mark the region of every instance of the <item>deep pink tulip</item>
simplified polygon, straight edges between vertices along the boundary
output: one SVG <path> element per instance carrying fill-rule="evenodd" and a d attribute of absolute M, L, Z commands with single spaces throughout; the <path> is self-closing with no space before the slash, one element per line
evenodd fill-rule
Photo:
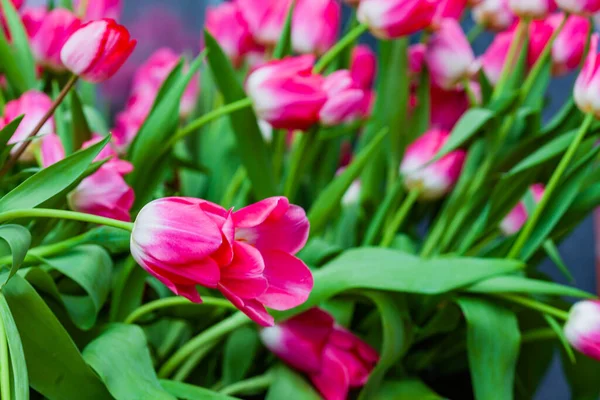
<path fill-rule="evenodd" d="M 598 34 L 594 34 L 591 40 L 589 52 L 583 67 L 576 81 L 574 89 L 574 98 L 577 105 L 584 113 L 592 113 L 600 118 L 600 54 L 598 54 Z"/>
<path fill-rule="evenodd" d="M 319 113 L 327 98 L 326 94 L 322 87 L 324 78 L 312 72 L 314 61 L 314 56 L 305 55 L 298 57 L 289 57 L 282 60 L 276 60 L 269 62 L 253 71 L 248 77 L 245 85 L 247 94 L 252 100 L 259 118 L 269 122 L 275 129 L 291 129 L 305 130 L 319 121 Z"/>
<path fill-rule="evenodd" d="M 568 320 L 564 328 L 564 332 L 570 344 L 581 353 L 596 360 L 600 360 L 600 301 L 596 300 L 584 300 L 575 304 L 571 309 Z"/>
<path fill-rule="evenodd" d="M 427 48 L 425 44 L 419 43 L 410 46 L 408 52 L 408 60 L 409 72 L 413 78 L 418 77 L 422 70 L 425 65 L 425 55 Z"/>
<path fill-rule="evenodd" d="M 466 155 L 465 150 L 456 150 L 433 163 L 427 165 L 449 139 L 450 133 L 439 129 L 431 129 L 411 144 L 407 149 L 400 168 L 401 173 L 404 177 L 404 183 L 408 190 L 420 190 L 420 199 L 429 200 L 438 199 L 450 191 L 460 176 Z"/>
<path fill-rule="evenodd" d="M 545 17 L 557 9 L 555 0 L 508 0 L 509 6 L 513 12 L 521 18 L 540 19 Z"/>
<path fill-rule="evenodd" d="M 433 85 L 430 90 L 431 113 L 430 118 L 430 127 L 450 131 L 462 116 L 470 107 L 469 100 L 464 90 L 462 89 L 445 90 Z M 477 95 L 478 86 L 471 83 L 471 87 Z"/>
<path fill-rule="evenodd" d="M 48 12 L 45 6 L 41 6 L 39 7 L 28 7 L 24 8 L 21 12 L 21 19 L 28 35 L 30 39 L 36 35 L 45 19 Z"/>
<path fill-rule="evenodd" d="M 427 65 L 433 81 L 437 85 L 447 90 L 453 88 L 462 81 L 468 78 L 471 73 L 471 69 L 475 61 L 475 57 L 472 48 L 461 27 L 457 21 L 451 19 L 447 19 L 440 23 L 439 29 L 433 34 L 428 42 L 425 54 L 425 61 Z"/>
<path fill-rule="evenodd" d="M 252 51 L 258 46 L 255 42 L 249 27 L 237 3 L 235 2 L 224 2 L 217 6 L 208 8 L 206 16 L 206 29 L 216 38 L 220 45 L 236 67 L 240 67 L 244 60 L 245 55 Z"/>
<path fill-rule="evenodd" d="M 298 0 L 295 7 L 292 22 L 292 46 L 295 51 L 301 54 L 322 54 L 335 44 L 338 36 L 341 20 L 341 4 L 336 0 Z"/>
<path fill-rule="evenodd" d="M 369 26 L 372 33 L 376 36 L 382 39 L 391 39 L 409 35 L 426 28 L 431 25 L 437 9 L 438 0 L 362 0 L 359 5 L 357 13 L 357 17 L 360 22 Z"/>
<path fill-rule="evenodd" d="M 490 83 L 494 86 L 499 80 L 503 70 L 510 47 L 515 37 L 514 30 L 510 30 L 497 34 L 491 44 L 484 53 L 478 60 L 478 62 Z"/>
<path fill-rule="evenodd" d="M 87 0 L 87 7 L 84 19 L 86 21 L 91 21 L 106 18 L 117 20 L 119 20 L 122 9 L 122 0 Z M 73 3 L 75 10 L 79 11 L 81 0 L 74 0 Z"/>
<path fill-rule="evenodd" d="M 321 109 L 319 114 L 321 123 L 326 126 L 333 126 L 341 124 L 350 123 L 367 117 L 370 111 L 371 101 L 370 91 L 362 88 L 359 83 L 353 80 L 351 73 L 347 70 L 338 70 L 325 78 L 323 88 L 327 95 L 327 101 Z"/>
<path fill-rule="evenodd" d="M 533 66 L 543 51 L 550 39 L 554 31 L 554 26 L 549 22 L 549 18 L 532 21 L 529 26 L 529 42 L 527 63 L 529 67 Z"/>
<path fill-rule="evenodd" d="M 266 347 L 285 362 L 294 368 L 307 374 L 313 383 L 321 393 L 325 400 L 346 400 L 350 389 L 360 387 L 366 383 L 371 372 L 379 359 L 377 352 L 367 344 L 350 332 L 336 324 L 332 316 L 318 308 L 313 308 L 286 321 L 273 327 L 263 329 L 260 334 L 262 340 Z"/>
<path fill-rule="evenodd" d="M 86 23 L 70 37 L 63 47 L 61 54 L 61 59 L 66 68 L 75 74 L 92 83 L 97 83 L 107 80 L 115 74 L 130 56 L 136 45 L 136 40 L 131 40 L 128 30 L 123 26 L 110 19 L 103 19 Z"/>
<path fill-rule="evenodd" d="M 481 25 L 488 29 L 496 31 L 501 31 L 510 27 L 511 27 L 516 20 L 516 16 L 508 5 L 508 0 L 483 0 L 473 8 L 473 17 L 477 24 Z"/>
<path fill-rule="evenodd" d="M 365 89 L 370 89 L 373 85 L 377 71 L 377 57 L 371 48 L 366 45 L 358 45 L 353 49 L 351 57 L 350 71 L 352 75 L 353 80 Z"/>
<path fill-rule="evenodd" d="M 236 0 L 243 15 L 251 31 L 258 42 L 266 46 L 271 47 L 275 46 L 281 36 L 287 15 L 293 0 Z"/>
<path fill-rule="evenodd" d="M 45 67 L 55 71 L 63 71 L 65 68 L 61 60 L 61 51 L 64 45 L 73 33 L 79 29 L 81 22 L 77 16 L 68 10 L 60 8 L 57 8 L 47 13 L 38 29 L 36 34 L 32 36 L 30 41 L 33 53 L 38 63 Z"/>
<path fill-rule="evenodd" d="M 467 0 L 441 0 L 437 8 L 433 23 L 435 27 L 438 27 L 440 23 L 446 19 L 451 19 L 456 21 L 460 21 L 465 10 L 467 6 Z"/>
<path fill-rule="evenodd" d="M 573 14 L 586 15 L 586 16 L 594 14 L 600 11 L 600 0 L 556 0 L 557 6 L 564 11 Z"/>
<path fill-rule="evenodd" d="M 304 245 L 308 237 L 309 224 L 304 211 L 300 207 L 292 205 L 284 198 L 270 198 L 233 212 L 204 200 L 188 198 L 164 198 L 150 203 L 144 207 L 136 219 L 131 241 L 132 254 L 138 263 L 175 293 L 196 302 L 202 302 L 195 286 L 216 288 L 237 307 L 260 325 L 269 326 L 275 322 L 264 307 L 285 310 L 301 305 L 307 298 L 313 285 L 312 274 L 303 262 L 294 256 Z"/>
<path fill-rule="evenodd" d="M 552 49 L 552 60 L 553 62 L 552 71 L 554 75 L 563 75 L 578 68 L 584 55 L 586 45 L 589 32 L 591 26 L 588 19 L 577 15 L 572 15 L 567 20 L 563 28 L 554 41 Z M 554 29 L 558 29 L 563 17 L 562 13 L 548 17 L 548 22 L 554 26 Z"/>

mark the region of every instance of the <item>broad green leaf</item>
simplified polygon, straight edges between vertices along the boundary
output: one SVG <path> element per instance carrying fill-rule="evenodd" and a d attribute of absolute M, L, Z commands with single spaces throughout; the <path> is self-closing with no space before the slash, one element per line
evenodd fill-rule
<path fill-rule="evenodd" d="M 0 254 L 12 254 L 12 265 L 9 273 L 6 279 L 0 287 L 0 291 L 16 273 L 24 260 L 31 244 L 31 234 L 24 226 L 9 224 L 9 225 L 0 225 Z"/>
<path fill-rule="evenodd" d="M 562 296 L 582 298 L 593 298 L 593 295 L 579 289 L 563 285 L 557 283 L 538 280 L 517 276 L 500 276 L 480 281 L 469 287 L 467 291 L 474 293 L 516 293 L 539 294 Z"/>
<path fill-rule="evenodd" d="M 94 159 L 111 138 L 107 136 L 105 139 L 90 147 L 77 152 L 62 160 L 44 169 L 37 173 L 0 199 L 0 212 L 4 212 L 16 209 L 26 209 L 35 207 L 59 193 L 80 177 L 92 163 Z"/>
<path fill-rule="evenodd" d="M 290 5 L 282 32 L 273 52 L 272 59 L 281 59 L 292 54 L 293 51 L 292 46 L 292 20 L 293 14 L 295 7 L 295 0 L 290 3 Z"/>
<path fill-rule="evenodd" d="M 29 400 L 29 384 L 27 367 L 23 347 L 19 333 L 10 309 L 1 291 L 0 293 L 0 315 L 7 339 L 10 356 L 12 372 L 12 383 L 11 387 L 12 395 L 11 399 L 18 400 Z"/>
<path fill-rule="evenodd" d="M 423 382 L 417 379 L 407 379 L 399 381 L 390 381 L 384 382 L 381 388 L 371 400 L 443 400 L 443 398 L 437 394 L 423 383 Z"/>
<path fill-rule="evenodd" d="M 323 265 L 323 263 L 329 261 L 333 258 L 341 253 L 344 250 L 338 246 L 318 237 L 309 240 L 307 245 L 296 255 L 308 265 L 316 267 Z"/>
<path fill-rule="evenodd" d="M 514 378 L 520 343 L 520 333 L 516 316 L 510 311 L 493 303 L 478 299 L 470 298 L 459 298 L 458 303 L 467 319 L 467 346 L 470 370 L 476 399 L 481 400 L 513 399 Z"/>
<path fill-rule="evenodd" d="M 15 275 L 5 287 L 3 291 L 21 337 L 26 360 L 30 383 L 31 387 L 47 398 L 65 400 L 104 400 L 109 399 L 110 395 L 98 377 L 86 363 L 69 335 L 42 299 L 30 285 L 20 275 Z"/>
<path fill-rule="evenodd" d="M 91 139 L 92 133 L 87 121 L 86 116 L 83 110 L 83 106 L 78 95 L 76 90 L 72 90 L 70 93 L 70 100 L 72 123 L 72 131 L 73 149 L 80 149 L 83 143 Z"/>
<path fill-rule="evenodd" d="M 222 381 L 224 386 L 230 385 L 243 379 L 255 362 L 255 357 L 258 349 L 259 341 L 256 329 L 245 326 L 239 328 L 230 335 L 225 343 L 223 354 L 222 371 Z"/>
<path fill-rule="evenodd" d="M 237 400 L 237 398 L 217 393 L 205 388 L 191 385 L 186 383 L 167 380 L 160 380 L 160 383 L 165 390 L 172 395 L 184 400 Z"/>
<path fill-rule="evenodd" d="M 316 391 L 311 384 L 306 381 L 302 376 L 282 365 L 279 365 L 272 371 L 273 375 L 273 381 L 265 398 L 265 400 L 280 400 L 284 399 L 305 400 L 322 400 L 321 396 Z"/>
<path fill-rule="evenodd" d="M 11 0 L 1 0 L 3 14 L 10 33 L 13 51 L 13 56 L 18 66 L 19 72 L 25 84 L 26 89 L 32 89 L 36 87 L 36 67 L 29 42 L 28 37 L 19 14 L 15 8 Z"/>
<path fill-rule="evenodd" d="M 105 383 L 111 394 L 118 400 L 140 399 L 167 400 L 175 400 L 176 398 L 163 389 L 156 375 L 144 333 L 140 327 L 134 325 L 112 324 L 107 327 L 99 336 L 86 346 L 83 352 L 83 356 L 86 361 L 98 374 Z"/>
<path fill-rule="evenodd" d="M 277 194 L 275 179 L 273 175 L 272 166 L 268 151 L 258 125 L 256 115 L 252 109 L 248 108 L 229 114 L 231 125 L 236 136 L 238 154 L 247 172 L 252 185 L 252 190 L 257 198 L 264 198 Z M 217 41 L 205 30 L 205 42 L 208 52 L 207 59 L 217 85 L 223 96 L 226 105 L 246 98 L 246 95 L 227 56 L 223 52 Z"/>

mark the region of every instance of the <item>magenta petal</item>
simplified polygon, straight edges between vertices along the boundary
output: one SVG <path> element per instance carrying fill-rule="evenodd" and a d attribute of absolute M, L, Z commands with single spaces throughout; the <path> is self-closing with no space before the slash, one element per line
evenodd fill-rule
<path fill-rule="evenodd" d="M 334 352 L 329 349 L 325 349 L 322 366 L 320 373 L 312 375 L 310 378 L 315 386 L 323 396 L 325 400 L 346 400 L 349 392 L 349 376 L 341 360 L 340 360 L 335 356 Z"/>
<path fill-rule="evenodd" d="M 252 299 L 256 298 L 265 292 L 268 286 L 267 279 L 262 275 L 265 268 L 263 259 L 259 251 L 251 246 L 243 243 L 234 242 L 233 246 L 234 252 L 233 261 L 228 265 L 221 268 L 221 284 L 237 296 L 243 299 Z"/>
<path fill-rule="evenodd" d="M 266 292 L 256 299 L 268 307 L 281 311 L 293 308 L 305 302 L 307 299 L 313 287 L 313 278 L 310 269 L 299 259 L 286 253 L 277 251 L 270 251 L 262 253 L 265 263 L 265 268 L 263 275 L 267 278 L 269 286 Z"/>
<path fill-rule="evenodd" d="M 247 228 L 254 227 L 263 223 L 269 218 L 279 218 L 284 215 L 289 207 L 289 202 L 287 198 L 283 197 L 271 197 L 243 208 L 237 211 L 233 214 L 236 227 L 243 228 Z"/>
<path fill-rule="evenodd" d="M 248 316 L 248 317 L 261 326 L 266 327 L 274 326 L 274 318 L 270 315 L 262 304 L 255 300 L 243 300 L 221 285 L 218 288 L 225 297 L 241 311 Z"/>

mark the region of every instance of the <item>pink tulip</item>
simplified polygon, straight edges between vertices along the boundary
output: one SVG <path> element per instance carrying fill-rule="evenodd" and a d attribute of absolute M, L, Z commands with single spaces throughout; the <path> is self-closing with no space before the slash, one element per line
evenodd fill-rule
<path fill-rule="evenodd" d="M 368 89 L 372 87 L 374 82 L 377 70 L 377 58 L 374 52 L 366 45 L 358 45 L 353 49 L 351 58 L 350 69 L 352 79 L 364 89 Z"/>
<path fill-rule="evenodd" d="M 404 177 L 404 183 L 408 190 L 419 190 L 421 199 L 428 200 L 436 200 L 450 191 L 460 176 L 466 155 L 464 150 L 456 150 L 448 154 L 437 161 L 427 165 L 444 145 L 450 137 L 450 132 L 437 129 L 431 129 L 411 144 L 407 149 L 400 168 L 401 173 Z"/>
<path fill-rule="evenodd" d="M 554 0 L 508 0 L 509 6 L 513 12 L 521 18 L 538 19 L 544 18 L 557 9 L 556 4 Z"/>
<path fill-rule="evenodd" d="M 48 13 L 47 8 L 42 6 L 40 7 L 28 7 L 24 8 L 21 12 L 21 19 L 28 35 L 30 39 L 34 37 L 37 33 L 42 25 Z"/>
<path fill-rule="evenodd" d="M 41 139 L 40 154 L 40 163 L 43 167 L 47 167 L 56 163 L 62 160 L 66 157 L 64 147 L 58 135 L 53 133 L 45 136 Z"/>
<path fill-rule="evenodd" d="M 588 16 L 596 13 L 600 11 L 600 0 L 555 0 L 559 8 L 568 13 L 575 14 L 584 15 Z"/>
<path fill-rule="evenodd" d="M 447 19 L 442 22 L 439 29 L 431 37 L 427 45 L 425 56 L 425 61 L 431 74 L 433 82 L 444 89 L 449 89 L 453 88 L 471 74 L 470 69 L 475 61 L 475 57 L 468 40 L 458 22 L 451 19 Z"/>
<path fill-rule="evenodd" d="M 437 129 L 451 131 L 455 125 L 462 116 L 470 107 L 469 100 L 464 90 L 462 89 L 445 90 L 433 85 L 430 90 L 431 113 L 430 118 L 430 126 Z M 478 86 L 471 84 L 471 87 L 477 91 Z"/>
<path fill-rule="evenodd" d="M 596 300 L 585 300 L 577 303 L 571 308 L 568 320 L 564 328 L 564 332 L 570 344 L 581 353 L 596 360 L 600 360 L 600 301 Z"/>
<path fill-rule="evenodd" d="M 441 0 L 437 8 L 436 13 L 434 17 L 434 24 L 437 28 L 440 23 L 446 19 L 451 19 L 456 21 L 460 21 L 465 10 L 467 6 L 467 0 Z"/>
<path fill-rule="evenodd" d="M 533 66 L 541 54 L 548 43 L 554 31 L 554 26 L 549 21 L 550 17 L 542 20 L 535 20 L 530 23 L 529 28 L 529 38 L 528 57 L 527 61 L 529 67 Z"/>
<path fill-rule="evenodd" d="M 296 4 L 294 11 L 292 22 L 292 47 L 297 53 L 306 54 L 322 54 L 335 44 L 339 31 L 341 19 L 341 6 L 337 0 L 299 0 Z"/>
<path fill-rule="evenodd" d="M 237 0 L 237 3 L 251 31 L 258 42 L 266 46 L 271 47 L 275 46 L 281 36 L 287 15 L 293 0 Z"/>
<path fill-rule="evenodd" d="M 126 28 L 109 19 L 103 19 L 86 23 L 70 37 L 63 47 L 61 54 L 61 59 L 66 68 L 75 74 L 92 83 L 97 83 L 107 80 L 116 73 L 130 56 L 136 45 L 136 41 L 130 39 L 130 35 Z"/>
<path fill-rule="evenodd" d="M 38 29 L 36 34 L 31 37 L 31 45 L 33 53 L 37 61 L 43 66 L 55 71 L 62 71 L 65 69 L 60 56 L 62 48 L 72 34 L 79 29 L 81 22 L 77 16 L 66 9 L 58 8 L 47 13 Z"/>
<path fill-rule="evenodd" d="M 298 57 L 289 57 L 282 60 L 274 60 L 258 68 L 249 75 L 246 82 L 246 91 L 252 100 L 259 118 L 269 122 L 275 129 L 295 129 L 304 130 L 318 122 L 320 110 L 327 100 L 327 96 L 322 87 L 323 77 L 312 73 L 314 57 L 306 55 Z"/>
<path fill-rule="evenodd" d="M 312 275 L 304 263 L 294 256 L 307 242 L 309 225 L 305 213 L 300 207 L 292 205 L 284 198 L 270 198 L 235 212 L 226 210 L 215 204 L 200 199 L 184 198 L 164 198 L 150 203 L 142 209 L 135 222 L 131 240 L 132 255 L 140 265 L 175 293 L 196 302 L 202 302 L 195 286 L 216 288 L 237 307 L 262 326 L 271 326 L 275 320 L 267 313 L 265 306 L 278 310 L 286 310 L 302 304 L 307 298 L 313 285 Z"/>
<path fill-rule="evenodd" d="M 323 84 L 323 88 L 327 95 L 327 100 L 320 112 L 320 120 L 323 125 L 330 126 L 354 122 L 368 116 L 370 109 L 371 101 L 371 97 L 369 92 L 361 88 L 360 84 L 354 81 L 349 70 L 339 70 L 326 77 Z"/>
<path fill-rule="evenodd" d="M 418 43 L 410 46 L 408 52 L 408 60 L 409 72 L 413 78 L 417 78 L 422 71 L 425 64 L 425 55 L 427 48 L 426 44 Z"/>
<path fill-rule="evenodd" d="M 498 33 L 483 55 L 479 58 L 478 62 L 486 76 L 492 85 L 495 85 L 499 80 L 505 64 L 508 53 L 515 36 L 514 30 Z"/>
<path fill-rule="evenodd" d="M 359 5 L 357 13 L 357 17 L 360 22 L 369 26 L 372 33 L 376 36 L 382 39 L 391 39 L 409 35 L 426 28 L 431 25 L 436 12 L 438 0 L 362 0 Z"/>
<path fill-rule="evenodd" d="M 505 236 L 510 236 L 520 231 L 520 230 L 528 218 L 529 214 L 524 201 L 520 201 L 501 222 L 500 229 Z M 545 189 L 544 185 L 538 183 L 531 186 L 530 188 L 531 194 L 535 203 L 539 203 L 544 193 Z"/>
<path fill-rule="evenodd" d="M 105 18 L 109 18 L 114 20 L 118 20 L 121 14 L 122 8 L 122 0 L 88 0 L 84 20 L 89 21 L 97 20 Z M 79 11 L 81 4 L 81 0 L 74 0 L 73 3 L 75 10 Z"/>
<path fill-rule="evenodd" d="M 552 71 L 554 75 L 563 75 L 578 68 L 584 55 L 585 49 L 590 28 L 590 23 L 588 19 L 577 15 L 572 15 L 567 20 L 563 28 L 554 41 L 552 49 L 552 58 L 553 64 Z M 554 29 L 557 29 L 563 17 L 560 13 L 551 17 L 547 20 L 554 25 Z"/>
<path fill-rule="evenodd" d="M 132 172 L 133 170 L 133 165 L 127 161 L 119 159 L 117 151 L 113 147 L 112 141 L 104 147 L 96 157 L 94 160 L 95 162 L 104 160 L 108 160 L 103 164 L 101 168 L 106 169 L 110 169 L 124 176 Z M 85 149 L 99 142 L 104 139 L 101 135 L 94 135 L 93 138 L 83 143 L 82 148 Z"/>
<path fill-rule="evenodd" d="M 508 0 L 483 0 L 473 8 L 473 17 L 477 24 L 489 29 L 496 31 L 501 31 L 512 26 L 516 19 L 516 16 L 508 5 Z"/>
<path fill-rule="evenodd" d="M 257 47 L 248 25 L 241 12 L 237 3 L 233 2 L 224 2 L 215 7 L 208 7 L 206 17 L 206 28 L 217 40 L 234 65 L 239 68 L 244 60 L 244 56 Z"/>
<path fill-rule="evenodd" d="M 285 362 L 294 368 L 307 374 L 313 383 L 321 393 L 325 400 L 346 400 L 350 388 L 361 387 L 366 383 L 371 372 L 379 359 L 377 352 L 363 341 L 353 334 L 335 323 L 334 318 L 321 309 L 313 308 L 273 327 L 263 329 L 260 334 L 262 340 L 266 347 Z"/>
<path fill-rule="evenodd" d="M 593 34 L 591 41 L 588 56 L 580 73 L 576 81 L 574 89 L 574 98 L 577 105 L 584 113 L 592 113 L 600 117 L 600 73 L 599 69 L 600 63 L 600 54 L 597 53 L 598 49 L 598 34 Z"/>

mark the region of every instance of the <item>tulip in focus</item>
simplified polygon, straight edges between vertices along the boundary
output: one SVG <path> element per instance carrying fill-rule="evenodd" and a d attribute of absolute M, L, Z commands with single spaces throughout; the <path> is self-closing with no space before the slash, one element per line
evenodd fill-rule
<path fill-rule="evenodd" d="M 576 303 L 571 309 L 568 320 L 564 328 L 565 335 L 570 344 L 581 353 L 593 359 L 600 360 L 600 301 L 596 300 L 586 300 Z"/>
<path fill-rule="evenodd" d="M 483 0 L 473 8 L 472 12 L 474 20 L 477 24 L 489 29 L 496 31 L 501 31 L 512 26 L 516 19 L 516 16 L 508 5 L 508 0 Z"/>
<path fill-rule="evenodd" d="M 298 57 L 289 57 L 282 60 L 276 60 L 269 62 L 250 73 L 245 84 L 247 94 L 252 100 L 256 112 L 260 118 L 268 122 L 276 129 L 282 129 L 305 130 L 319 121 L 319 114 L 327 99 L 327 95 L 323 89 L 323 78 L 312 72 L 314 61 L 314 56 L 305 55 Z"/>
<path fill-rule="evenodd" d="M 308 238 L 309 224 L 303 209 L 288 202 L 284 197 L 267 199 L 234 212 L 200 199 L 171 197 L 153 201 L 143 208 L 136 219 L 131 238 L 131 253 L 138 263 L 175 293 L 200 304 L 201 299 L 196 289 L 197 285 L 217 289 L 238 308 L 261 326 L 273 326 L 274 320 L 267 312 L 265 307 L 281 310 L 286 310 L 300 305 L 307 299 L 313 284 L 312 274 L 306 265 L 294 256 L 305 244 Z"/>
<path fill-rule="evenodd" d="M 33 53 L 37 61 L 43 66 L 55 71 L 63 71 L 65 68 L 61 60 L 61 51 L 64 45 L 73 33 L 79 29 L 81 22 L 77 16 L 68 10 L 60 8 L 57 8 L 47 13 L 42 21 L 41 25 L 37 29 L 37 33 L 31 37 L 31 45 Z"/>
<path fill-rule="evenodd" d="M 370 92 L 361 88 L 360 84 L 354 81 L 349 70 L 339 70 L 326 77 L 323 84 L 323 88 L 327 95 L 327 100 L 321 109 L 319 114 L 321 123 L 326 126 L 333 126 L 341 124 L 350 123 L 359 120 L 368 116 L 371 106 L 371 97 Z"/>
<path fill-rule="evenodd" d="M 428 27 L 431 25 L 437 9 L 438 4 L 438 0 L 362 0 L 359 5 L 357 13 L 357 17 L 360 22 L 367 25 L 373 34 L 379 38 L 384 39 L 392 39 L 410 35 Z"/>
<path fill-rule="evenodd" d="M 450 89 L 469 77 L 471 67 L 475 61 L 475 57 L 468 40 L 465 35 L 459 23 L 454 20 L 448 19 L 441 23 L 440 28 L 431 37 L 427 45 L 425 56 L 425 60 L 434 83 L 445 89 Z"/>
<path fill-rule="evenodd" d="M 136 45 L 136 41 L 131 39 L 129 33 L 125 27 L 110 19 L 103 19 L 86 23 L 70 37 L 63 47 L 61 54 L 61 59 L 66 68 L 83 79 L 93 83 L 97 83 L 107 80 L 115 74 L 130 56 Z"/>
<path fill-rule="evenodd" d="M 290 366 L 308 375 L 325 400 L 346 400 L 350 389 L 363 386 L 367 381 L 371 372 L 379 359 L 377 352 L 367 344 L 350 332 L 336 324 L 332 316 L 318 308 L 313 308 L 273 327 L 263 329 L 260 333 L 261 338 L 266 347 Z"/>
<path fill-rule="evenodd" d="M 574 100 L 578 107 L 585 113 L 591 113 L 600 118 L 600 70 L 598 67 L 600 64 L 600 54 L 598 54 L 598 35 L 594 34 L 591 39 L 589 53 L 582 69 L 576 81 L 574 89 Z"/>
<path fill-rule="evenodd" d="M 521 18 L 534 19 L 541 19 L 546 17 L 556 9 L 556 5 L 555 0 L 508 0 L 509 6 L 514 13 Z"/>
<path fill-rule="evenodd" d="M 375 78 L 377 70 L 377 58 L 374 52 L 366 45 L 358 45 L 353 49 L 351 57 L 350 70 L 353 79 L 358 85 L 364 89 L 368 89 L 372 88 Z"/>
<path fill-rule="evenodd" d="M 420 191 L 420 198 L 424 200 L 436 200 L 450 191 L 460 176 L 466 155 L 465 150 L 456 150 L 448 154 L 437 161 L 427 165 L 444 145 L 450 137 L 450 132 L 438 129 L 432 129 L 413 142 L 407 149 L 400 168 L 400 172 L 404 177 L 404 183 L 409 191 L 416 190 Z"/>
<path fill-rule="evenodd" d="M 106 18 L 115 20 L 119 20 L 122 9 L 122 0 L 87 0 L 84 21 L 91 21 Z M 85 3 L 81 0 L 74 0 L 73 2 L 74 10 L 80 11 L 81 5 Z"/>
<path fill-rule="evenodd" d="M 562 10 L 568 13 L 588 16 L 596 13 L 600 11 L 600 0 L 556 0 L 558 7 Z"/>
<path fill-rule="evenodd" d="M 296 4 L 294 11 L 292 22 L 292 47 L 297 53 L 306 54 L 323 54 L 336 43 L 341 21 L 341 6 L 338 0 L 298 0 Z"/>

